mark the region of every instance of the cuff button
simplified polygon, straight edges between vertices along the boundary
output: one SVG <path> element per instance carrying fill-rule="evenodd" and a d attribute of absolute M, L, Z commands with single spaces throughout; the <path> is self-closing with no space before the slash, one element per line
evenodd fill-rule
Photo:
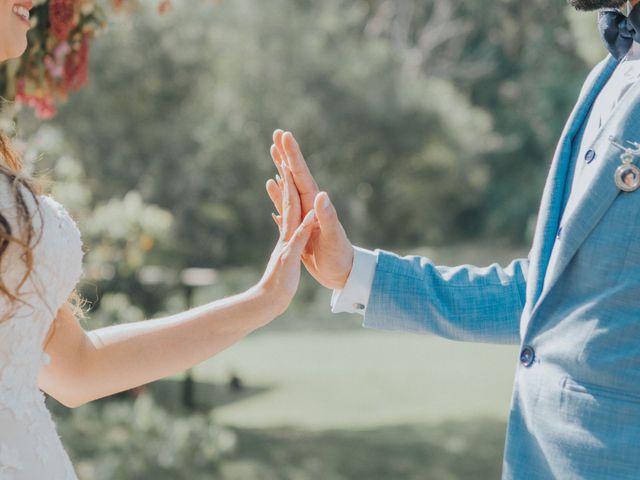
<path fill-rule="evenodd" d="M 352 305 L 353 309 L 358 310 L 364 310 L 366 306 L 360 303 L 355 303 L 353 304 Z"/>

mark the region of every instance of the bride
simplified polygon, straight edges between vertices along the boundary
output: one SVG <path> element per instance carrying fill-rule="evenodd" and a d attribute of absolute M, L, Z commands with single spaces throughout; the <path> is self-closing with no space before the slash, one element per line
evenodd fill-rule
<path fill-rule="evenodd" d="M 75 317 L 74 308 L 69 300 L 82 273 L 83 244 L 75 222 L 57 201 L 39 191 L 36 182 L 21 171 L 21 164 L 7 137 L 0 134 L 0 479 L 23 480 L 53 479 L 72 480 L 77 478 L 70 461 L 61 444 L 50 415 L 45 406 L 42 390 L 67 406 L 72 407 L 182 371 L 218 353 L 254 330 L 267 324 L 287 308 L 297 288 L 300 276 L 300 257 L 315 224 L 313 210 L 302 220 L 299 199 L 291 174 L 285 164 L 280 166 L 285 199 L 279 223 L 281 234 L 261 281 L 244 293 L 222 300 L 211 302 L 175 315 L 85 332 Z M 24 15 L 31 7 L 31 1 L 0 0 L 0 62 L 22 55 L 27 46 L 26 33 L 30 26 Z"/>

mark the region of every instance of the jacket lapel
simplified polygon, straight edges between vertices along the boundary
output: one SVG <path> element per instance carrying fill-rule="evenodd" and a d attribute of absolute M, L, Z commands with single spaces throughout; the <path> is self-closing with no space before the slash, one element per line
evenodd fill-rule
<path fill-rule="evenodd" d="M 529 259 L 529 272 L 527 286 L 527 303 L 532 317 L 534 306 L 538 303 L 544 283 L 544 279 L 560 219 L 565 183 L 572 152 L 573 139 L 584 121 L 595 99 L 619 62 L 609 55 L 598 74 L 594 78 L 591 84 L 586 86 L 585 92 L 578 101 L 571 114 L 558 143 L 544 189 L 537 220 L 533 244 Z M 597 195 L 612 195 L 604 186 L 604 192 L 594 192 L 589 204 L 596 204 L 598 199 Z M 586 235 L 584 228 L 579 225 L 573 225 L 576 238 Z M 520 333 L 524 335 L 528 322 L 523 321 Z M 580 208 L 581 213 L 586 209 Z M 604 207 L 598 205 L 599 210 Z M 600 134 L 605 130 L 601 129 Z"/>
<path fill-rule="evenodd" d="M 603 153 L 601 163 L 595 166 L 596 170 L 591 182 L 587 187 L 586 192 L 578 205 L 563 220 L 562 240 L 557 245 L 558 250 L 556 260 L 542 291 L 536 307 L 542 303 L 547 292 L 551 290 L 581 245 L 606 212 L 614 200 L 621 192 L 614 182 L 614 173 L 621 164 L 620 156 L 622 151 L 610 143 L 609 136 L 613 135 L 620 144 L 628 140 L 635 141 L 640 141 L 640 135 L 636 126 L 640 120 L 636 111 L 637 105 L 627 99 L 636 97 L 640 91 L 640 83 L 636 83 L 630 89 L 622 100 L 617 111 L 612 114 L 600 130 L 592 143 L 592 148 Z"/>

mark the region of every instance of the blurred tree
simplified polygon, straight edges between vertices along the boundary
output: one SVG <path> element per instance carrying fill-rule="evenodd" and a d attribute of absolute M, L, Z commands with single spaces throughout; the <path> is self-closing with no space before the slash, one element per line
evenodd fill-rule
<path fill-rule="evenodd" d="M 216 478 L 222 456 L 234 450 L 237 441 L 234 432 L 216 424 L 212 411 L 186 415 L 180 411 L 169 410 L 155 402 L 149 394 L 141 394 L 132 402 L 105 400 L 85 405 L 72 411 L 64 410 L 57 404 L 50 405 L 57 417 L 57 429 L 65 440 L 65 444 L 80 477 L 94 480 L 121 479 L 175 479 L 179 478 L 200 479 Z"/>
<path fill-rule="evenodd" d="M 479 3 L 460 0 L 362 0 L 369 8 L 369 18 L 365 30 L 366 34 L 389 39 L 424 76 L 449 80 L 469 98 L 473 105 L 490 112 L 495 130 L 501 140 L 499 145 L 484 156 L 491 185 L 483 191 L 481 215 L 471 212 L 481 223 L 472 222 L 468 224 L 491 235 L 506 235 L 519 242 L 528 241 L 527 224 L 531 215 L 535 215 L 548 165 L 557 140 L 589 67 L 606 54 L 598 37 L 595 14 L 578 13 L 564 3 L 556 0 L 485 0 Z M 462 216 L 458 221 L 459 227 L 465 228 Z"/>
<path fill-rule="evenodd" d="M 555 1 L 488 0 L 478 3 L 455 0 L 333 0 L 318 2 L 275 0 L 266 4 L 242 0 L 216 3 L 176 1 L 172 12 L 159 18 L 153 10 L 111 19 L 110 31 L 96 39 L 91 64 L 93 82 L 53 121 L 67 133 L 75 157 L 82 159 L 95 204 L 137 189 L 142 200 L 170 211 L 174 218 L 175 239 L 162 260 L 173 268 L 264 264 L 275 235 L 263 182 L 275 172 L 267 155 L 272 129 L 280 126 L 296 132 L 321 185 L 333 194 L 353 241 L 370 246 L 403 247 L 488 235 L 527 242 L 527 227 L 536 211 L 551 152 L 588 66 L 576 47 L 574 22 L 568 23 L 565 6 Z"/>
<path fill-rule="evenodd" d="M 138 190 L 130 190 L 122 196 L 116 195 L 105 201 L 96 200 L 88 184 L 84 166 L 78 159 L 68 153 L 72 149 L 60 130 L 49 125 L 43 125 L 31 136 L 31 140 L 25 152 L 25 158 L 29 164 L 37 162 L 39 174 L 52 181 L 51 194 L 66 207 L 77 222 L 82 232 L 85 254 L 83 262 L 85 272 L 81 282 L 83 296 L 96 308 L 100 306 L 102 294 L 107 291 L 108 302 L 106 311 L 98 313 L 94 327 L 110 323 L 139 320 L 141 316 L 138 308 L 128 305 L 128 301 L 135 301 L 147 314 L 152 313 L 164 306 L 164 293 L 175 285 L 160 285 L 150 288 L 140 283 L 139 272 L 143 265 L 164 262 L 173 250 L 173 218 L 170 212 L 144 202 Z M 130 296 L 129 300 L 116 292 Z"/>
<path fill-rule="evenodd" d="M 498 144 L 489 114 L 472 106 L 466 96 L 444 79 L 423 77 L 407 67 L 403 56 L 385 39 L 366 39 L 361 32 L 368 12 L 355 2 L 347 9 L 340 0 L 319 5 L 281 1 L 264 5 L 246 1 L 184 6 L 177 1 L 172 13 L 159 19 L 152 12 L 121 19 L 112 25 L 111 33 L 96 40 L 92 66 L 94 80 L 55 120 L 73 141 L 77 158 L 83 159 L 96 200 L 138 187 L 145 200 L 171 210 L 176 222 L 176 252 L 168 260 L 178 266 L 220 266 L 264 262 L 276 232 L 269 220 L 270 206 L 262 185 L 275 171 L 267 155 L 271 131 L 278 126 L 295 130 L 322 185 L 333 193 L 355 240 L 392 245 L 439 241 L 457 230 L 461 214 L 481 208 L 479 200 L 488 180 L 483 154 Z"/>

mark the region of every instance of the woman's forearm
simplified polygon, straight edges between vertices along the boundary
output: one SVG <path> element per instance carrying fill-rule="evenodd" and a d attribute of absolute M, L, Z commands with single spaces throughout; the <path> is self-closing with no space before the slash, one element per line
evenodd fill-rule
<path fill-rule="evenodd" d="M 79 397 L 71 402 L 76 405 L 131 388 L 180 372 L 205 360 L 228 347 L 251 332 L 272 320 L 278 314 L 269 304 L 269 300 L 255 288 L 244 293 L 222 300 L 211 302 L 177 314 L 150 320 L 101 328 L 87 333 L 89 340 L 83 350 L 81 375 L 77 375 L 77 383 L 74 390 Z"/>

